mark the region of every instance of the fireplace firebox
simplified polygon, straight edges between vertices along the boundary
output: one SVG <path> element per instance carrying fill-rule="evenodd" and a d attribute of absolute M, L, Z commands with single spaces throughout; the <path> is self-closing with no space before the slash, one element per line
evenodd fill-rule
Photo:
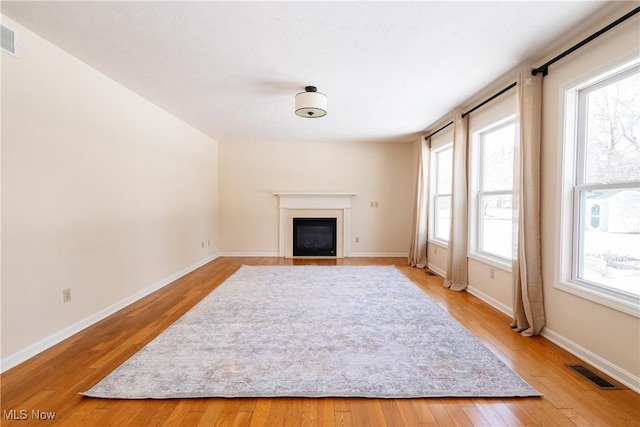
<path fill-rule="evenodd" d="M 293 218 L 293 256 L 323 256 L 336 257 L 337 228 L 337 218 L 308 218 Z"/>

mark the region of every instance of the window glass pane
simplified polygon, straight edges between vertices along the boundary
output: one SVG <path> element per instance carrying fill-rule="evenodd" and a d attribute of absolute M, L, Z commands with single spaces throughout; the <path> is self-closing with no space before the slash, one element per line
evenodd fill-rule
<path fill-rule="evenodd" d="M 640 296 L 640 190 L 631 189 L 623 190 L 611 190 L 585 191 L 581 193 L 580 200 L 582 245 L 581 250 L 583 254 L 582 261 L 579 267 L 579 278 L 587 281 L 625 291 Z"/>
<path fill-rule="evenodd" d="M 449 234 L 451 218 L 451 196 L 439 196 L 436 198 L 435 209 L 435 238 L 446 241 L 449 241 Z"/>
<path fill-rule="evenodd" d="M 482 222 L 482 229 L 479 247 L 480 251 L 505 258 L 511 259 L 512 255 L 512 194 L 506 195 L 486 195 L 481 198 L 481 205 L 483 208 L 481 220 Z"/>
<path fill-rule="evenodd" d="M 482 157 L 482 187 L 483 191 L 489 191 L 512 190 L 513 176 L 514 134 L 514 125 L 511 124 L 483 134 Z"/>
<path fill-rule="evenodd" d="M 444 194 L 442 193 L 451 194 L 452 178 L 452 148 L 450 148 L 437 152 L 437 194 Z"/>
<path fill-rule="evenodd" d="M 586 164 L 585 183 L 608 183 L 640 180 L 640 73 L 636 73 L 610 83 L 593 90 L 585 90 L 587 118 L 586 123 Z"/>

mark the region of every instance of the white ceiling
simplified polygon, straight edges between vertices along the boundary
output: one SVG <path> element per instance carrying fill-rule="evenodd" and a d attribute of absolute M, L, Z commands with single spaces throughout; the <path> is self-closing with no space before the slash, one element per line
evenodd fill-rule
<path fill-rule="evenodd" d="M 608 10 L 606 1 L 433 2 L 153 2 L 19 2 L 2 2 L 2 13 L 21 24 L 218 141 L 290 141 L 413 140 L 430 125 L 502 75 L 527 60 L 538 59 L 557 40 L 567 36 L 593 14 Z M 294 95 L 312 84 L 328 96 L 328 116 L 307 120 L 294 115 Z"/>

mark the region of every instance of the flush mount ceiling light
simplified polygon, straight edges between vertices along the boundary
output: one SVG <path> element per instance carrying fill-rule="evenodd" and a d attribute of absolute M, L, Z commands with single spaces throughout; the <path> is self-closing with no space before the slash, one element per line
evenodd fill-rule
<path fill-rule="evenodd" d="M 314 86 L 305 86 L 305 92 L 298 93 L 295 97 L 295 114 L 301 117 L 310 118 L 317 118 L 325 116 L 327 113 L 327 98 L 324 94 L 317 92 L 317 88 Z"/>

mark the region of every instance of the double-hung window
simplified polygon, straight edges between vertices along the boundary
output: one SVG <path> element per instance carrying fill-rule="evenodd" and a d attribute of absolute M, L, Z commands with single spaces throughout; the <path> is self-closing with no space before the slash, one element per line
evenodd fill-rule
<path fill-rule="evenodd" d="M 449 235 L 451 223 L 451 204 L 453 148 L 451 143 L 434 150 L 432 154 L 431 176 L 432 212 L 430 216 L 432 218 L 431 229 L 431 240 L 447 245 L 449 241 Z"/>
<path fill-rule="evenodd" d="M 470 255 L 510 270 L 512 255 L 512 228 L 513 174 L 514 144 L 515 136 L 514 119 L 510 118 L 493 124 L 475 134 L 472 155 L 472 200 L 470 220 Z"/>
<path fill-rule="evenodd" d="M 564 276 L 560 280 L 570 288 L 577 289 L 591 299 L 637 314 L 640 297 L 640 64 L 636 63 L 600 76 L 568 91 L 567 98 L 569 137 L 565 139 L 565 173 L 571 172 L 572 184 L 567 190 L 564 226 L 571 226 L 571 245 L 564 245 Z"/>

